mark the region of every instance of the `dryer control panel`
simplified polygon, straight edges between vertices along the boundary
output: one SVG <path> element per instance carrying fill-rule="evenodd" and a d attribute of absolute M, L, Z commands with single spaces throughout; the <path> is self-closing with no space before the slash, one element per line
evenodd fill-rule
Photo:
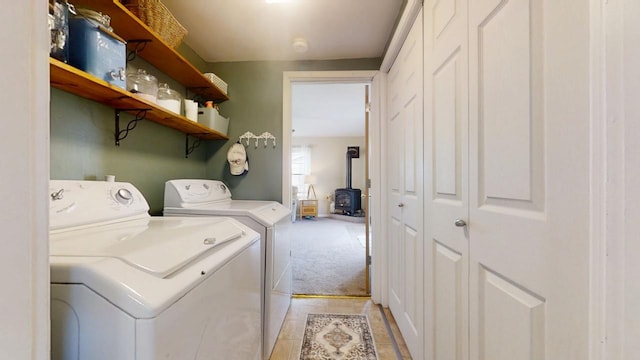
<path fill-rule="evenodd" d="M 182 208 L 205 203 L 229 201 L 232 197 L 229 188 L 221 181 L 217 180 L 195 179 L 178 179 L 165 182 L 164 207 L 178 207 Z"/>
<path fill-rule="evenodd" d="M 121 182 L 90 181 L 72 180 L 51 180 L 49 187 L 50 230 L 57 230 L 140 218 L 149 216 L 148 212 L 149 208 L 148 203 L 139 190 L 129 183 Z"/>

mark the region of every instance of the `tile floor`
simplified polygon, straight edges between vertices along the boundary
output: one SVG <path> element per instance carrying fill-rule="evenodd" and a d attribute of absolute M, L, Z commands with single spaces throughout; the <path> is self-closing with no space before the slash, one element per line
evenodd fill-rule
<path fill-rule="evenodd" d="M 340 313 L 367 314 L 378 353 L 378 360 L 412 360 L 392 316 L 388 309 L 384 309 L 386 316 L 402 357 L 397 357 L 390 334 L 387 331 L 379 306 L 374 304 L 369 298 L 294 298 L 270 358 L 270 360 L 298 360 L 305 326 L 305 322 L 307 313 Z"/>

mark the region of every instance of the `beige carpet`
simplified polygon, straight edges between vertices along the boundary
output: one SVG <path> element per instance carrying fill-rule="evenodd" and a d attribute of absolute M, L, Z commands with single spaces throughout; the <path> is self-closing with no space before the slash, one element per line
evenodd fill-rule
<path fill-rule="evenodd" d="M 294 233 L 292 244 L 293 294 L 334 295 L 366 295 L 365 278 L 365 251 L 364 242 L 358 241 L 365 235 L 365 225 L 360 223 L 352 223 L 329 218 L 319 218 L 297 220 L 293 225 Z"/>
<path fill-rule="evenodd" d="M 372 332 L 366 315 L 348 314 L 313 314 L 309 313 L 307 318 L 300 356 L 300 360 L 377 360 L 377 354 Z"/>

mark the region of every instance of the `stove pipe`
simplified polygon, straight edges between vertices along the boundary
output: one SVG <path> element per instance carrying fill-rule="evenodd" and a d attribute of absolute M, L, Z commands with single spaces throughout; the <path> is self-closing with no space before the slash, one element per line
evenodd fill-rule
<path fill-rule="evenodd" d="M 351 151 L 347 151 L 346 154 L 346 189 L 351 189 L 352 187 L 352 170 L 351 155 Z"/>
<path fill-rule="evenodd" d="M 358 158 L 359 156 L 359 149 L 356 147 L 348 147 L 348 149 L 346 153 L 346 189 L 352 189 L 352 158 Z"/>

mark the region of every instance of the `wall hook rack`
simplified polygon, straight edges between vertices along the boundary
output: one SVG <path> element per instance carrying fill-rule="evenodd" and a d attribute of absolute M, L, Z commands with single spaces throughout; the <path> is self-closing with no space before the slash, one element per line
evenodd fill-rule
<path fill-rule="evenodd" d="M 120 145 L 120 141 L 124 139 L 128 136 L 129 132 L 135 128 L 138 122 L 146 118 L 147 112 L 152 109 L 115 109 L 115 145 L 118 146 Z M 120 130 L 120 114 L 121 110 L 126 112 L 131 111 L 137 111 L 135 118 L 130 121 L 127 125 L 125 129 Z"/>
<path fill-rule="evenodd" d="M 259 147 L 258 146 L 259 140 L 263 139 L 264 143 L 264 147 L 266 148 L 270 139 L 273 143 L 273 148 L 277 147 L 276 146 L 276 138 L 272 134 L 268 132 L 264 132 L 260 135 L 256 135 L 248 131 L 239 137 L 239 142 L 242 143 L 243 138 L 248 146 L 251 140 L 255 140 L 255 148 Z"/>

